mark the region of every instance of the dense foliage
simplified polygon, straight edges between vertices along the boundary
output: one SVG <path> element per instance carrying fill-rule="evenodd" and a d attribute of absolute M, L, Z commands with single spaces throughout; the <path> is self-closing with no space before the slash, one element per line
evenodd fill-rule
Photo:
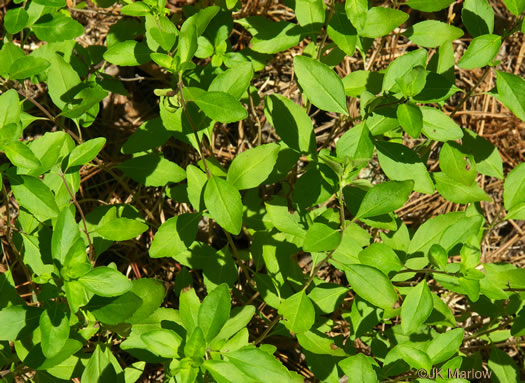
<path fill-rule="evenodd" d="M 487 372 L 494 382 L 519 382 L 524 354 L 507 354 L 525 334 L 525 270 L 486 258 L 481 245 L 491 229 L 507 220 L 525 220 L 525 164 L 506 170 L 496 146 L 453 118 L 489 74 L 496 77 L 496 86 L 489 94 L 521 120 L 525 120 L 525 79 L 501 66 L 500 47 L 522 28 L 524 0 L 504 0 L 513 21 L 496 33 L 493 8 L 487 0 L 410 0 L 402 2 L 298 0 L 285 2 L 296 14 L 292 20 L 277 20 L 262 9 L 259 15 L 244 15 L 239 0 L 202 1 L 175 11 L 163 1 L 97 0 L 98 12 L 108 11 L 112 21 L 103 46 L 78 39 L 86 32 L 77 15 L 92 15 L 90 5 L 62 0 L 14 0 L 5 14 L 0 54 L 0 149 L 6 157 L 0 168 L 5 217 L 3 242 L 5 272 L 0 275 L 0 365 L 4 365 L 1 381 L 134 382 L 158 370 L 165 382 L 338 382 L 346 374 L 350 382 L 425 381 L 434 368 L 460 375 L 436 377 L 437 381 L 468 382 L 466 371 Z M 112 133 L 94 134 L 109 95 L 127 95 L 127 85 L 114 69 L 155 68 L 155 116 L 142 123 L 124 142 L 111 142 Z M 108 182 L 130 193 L 123 202 L 80 201 L 82 171 L 93 167 L 108 175 Z M 396 213 L 416 195 L 438 193 L 457 208 L 419 223 L 405 223 Z M 293 54 L 292 80 L 300 90 L 264 93 L 253 85 L 267 65 Z M 394 56 L 385 70 L 371 71 L 377 50 L 389 35 L 410 44 L 410 49 Z M 482 207 L 493 203 L 479 179 L 502 179 L 504 208 L 488 223 Z M 139 257 L 142 263 L 166 261 L 178 270 L 171 279 L 157 275 L 129 277 Z M 479 71 L 478 81 L 466 89 L 456 86 L 457 70 Z M 157 210 L 147 210 L 131 189 L 141 184 L 143 193 L 158 196 Z M 240 143 L 232 157 L 215 158 L 225 135 Z M 350 55 L 358 59 L 361 67 L 342 78 L 335 69 Z M 320 140 L 317 127 L 330 120 L 329 135 Z M 173 216 L 158 215 L 160 205 L 174 206 Z M 460 37 L 469 42 L 466 51 L 456 50 Z M 119 255 L 118 246 L 125 246 L 135 258 Z M 439 159 L 439 166 L 428 167 L 429 158 Z M 367 177 L 373 164 L 379 177 Z M 251 34 L 248 47 L 238 43 Z M 451 299 L 463 307 L 453 312 Z M 300 355 L 296 364 L 289 362 L 294 353 Z"/>

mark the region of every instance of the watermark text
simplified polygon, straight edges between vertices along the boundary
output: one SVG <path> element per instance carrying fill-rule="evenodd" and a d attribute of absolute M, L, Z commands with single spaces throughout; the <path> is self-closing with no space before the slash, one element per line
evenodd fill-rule
<path fill-rule="evenodd" d="M 458 378 L 470 380 L 473 379 L 491 379 L 492 371 L 470 369 L 470 370 L 453 369 L 433 368 L 431 370 L 421 369 L 417 370 L 417 376 L 420 378 L 424 378 L 433 379 L 437 378 L 448 379 L 458 379 Z"/>

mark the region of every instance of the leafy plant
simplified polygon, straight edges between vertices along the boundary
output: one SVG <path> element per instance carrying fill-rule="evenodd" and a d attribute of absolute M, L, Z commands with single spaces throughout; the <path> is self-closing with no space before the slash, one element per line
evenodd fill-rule
<path fill-rule="evenodd" d="M 284 2 L 294 10 L 294 17 L 277 21 L 266 12 L 251 14 L 239 0 L 217 0 L 174 9 L 164 1 L 96 0 L 97 7 L 63 0 L 14 1 L 5 14 L 0 56 L 0 148 L 6 159 L 0 167 L 5 231 L 2 241 L 6 270 L 0 277 L 0 358 L 4 382 L 29 381 L 135 382 L 161 367 L 166 382 L 290 382 L 311 381 L 338 382 L 345 374 L 351 382 L 430 381 L 415 370 L 480 371 L 485 366 L 495 382 L 519 382 L 524 353 L 507 354 L 508 347 L 519 347 L 524 333 L 525 270 L 490 258 L 483 243 L 498 225 L 525 219 L 525 164 L 505 168 L 497 147 L 456 117 L 486 78 L 495 77 L 495 89 L 485 93 L 505 106 L 519 119 L 525 121 L 525 79 L 509 70 L 500 48 L 522 31 L 525 1 L 504 1 L 512 21 L 501 31 L 495 28 L 493 5 L 486 0 L 412 0 L 378 5 L 364 0 L 329 1 L 299 0 Z M 153 100 L 155 112 L 124 140 L 115 138 L 114 125 L 100 129 L 110 97 L 128 95 L 127 80 L 147 80 L 154 88 L 140 83 L 140 98 Z M 398 214 L 419 196 L 435 195 L 455 208 L 420 221 Z M 126 198 L 84 198 L 86 180 L 104 175 L 91 189 L 106 184 L 126 191 Z M 281 93 L 275 81 L 272 86 L 265 67 L 283 61 L 292 69 L 291 87 Z M 109 29 L 102 45 L 92 42 L 85 17 L 108 17 Z M 410 47 L 377 70 L 373 69 L 387 39 Z M 503 185 L 503 207 L 492 201 L 497 195 L 484 180 L 491 178 Z M 475 84 L 458 83 L 456 69 L 478 74 Z M 340 78 L 349 56 L 359 68 Z M 158 265 L 143 278 L 139 265 Z M 496 206 L 496 216 L 487 217 L 486 206 Z M 137 78 L 125 78 L 124 73 L 143 73 Z M 330 120 L 328 136 L 319 134 Z M 450 301 L 461 302 L 452 311 Z"/>

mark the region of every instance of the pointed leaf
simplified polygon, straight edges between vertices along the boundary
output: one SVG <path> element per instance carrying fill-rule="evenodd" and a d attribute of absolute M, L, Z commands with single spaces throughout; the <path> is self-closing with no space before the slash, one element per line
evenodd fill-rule
<path fill-rule="evenodd" d="M 413 190 L 414 182 L 410 180 L 408 181 L 391 181 L 378 184 L 373 187 L 367 192 L 362 201 L 355 218 L 363 218 L 372 217 L 391 212 L 403 206 L 408 199 L 410 194 Z"/>
<path fill-rule="evenodd" d="M 396 292 L 392 284 L 385 274 L 373 267 L 364 265 L 355 264 L 343 266 L 347 279 L 355 293 L 367 301 L 381 308 L 390 310 L 394 307 L 398 299 Z"/>
<path fill-rule="evenodd" d="M 433 306 L 433 301 L 432 294 L 425 279 L 416 286 L 411 288 L 404 301 L 401 307 L 401 322 L 404 334 L 408 335 L 417 330 L 428 318 L 432 312 Z"/>
<path fill-rule="evenodd" d="M 346 97 L 343 84 L 341 80 L 334 71 L 327 66 L 314 59 L 303 56 L 294 56 L 294 70 L 300 85 L 305 93 L 312 103 L 319 108 L 324 110 L 348 115 L 346 103 Z"/>
<path fill-rule="evenodd" d="M 315 319 L 315 312 L 313 304 L 307 296 L 304 290 L 301 291 L 284 300 L 279 307 L 278 313 L 283 316 L 284 323 L 290 332 L 297 333 L 301 333 L 309 330 L 313 326 Z"/>
<path fill-rule="evenodd" d="M 198 317 L 198 327 L 201 329 L 206 340 L 209 341 L 217 335 L 229 318 L 231 306 L 231 300 L 228 286 L 225 283 L 218 286 L 210 293 L 206 297 L 203 301 L 200 307 Z"/>
<path fill-rule="evenodd" d="M 253 188 L 259 186 L 271 174 L 276 162 L 280 147 L 277 143 L 269 143 L 245 151 L 236 156 L 229 167 L 226 181 L 240 190 Z"/>
<path fill-rule="evenodd" d="M 206 185 L 204 193 L 204 200 L 211 217 L 216 220 L 219 225 L 229 232 L 235 235 L 240 233 L 242 225 L 242 204 L 241 197 L 238 190 L 228 182 L 217 176 L 211 176 Z"/>
<path fill-rule="evenodd" d="M 317 222 L 311 225 L 306 233 L 304 240 L 303 246 L 303 250 L 307 252 L 320 252 L 334 250 L 339 244 L 341 240 L 341 233 L 338 231 L 333 229 L 329 226 L 323 223 Z"/>

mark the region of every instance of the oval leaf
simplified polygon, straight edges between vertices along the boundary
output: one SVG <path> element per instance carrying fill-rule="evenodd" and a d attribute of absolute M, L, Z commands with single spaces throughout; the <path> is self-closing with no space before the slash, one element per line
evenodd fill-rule
<path fill-rule="evenodd" d="M 246 150 L 235 157 L 231 164 L 227 174 L 227 181 L 240 190 L 253 188 L 258 186 L 265 181 L 272 171 L 276 162 L 280 147 L 277 143 L 270 143 Z"/>
<path fill-rule="evenodd" d="M 293 333 L 301 333 L 309 330 L 313 326 L 315 319 L 315 312 L 313 304 L 307 296 L 304 290 L 301 291 L 284 300 L 279 307 L 278 313 L 283 316 L 285 326 Z"/>
<path fill-rule="evenodd" d="M 301 87 L 311 102 L 319 108 L 324 110 L 348 115 L 346 103 L 346 97 L 342 81 L 332 69 L 317 60 L 303 56 L 294 56 L 294 71 Z"/>
<path fill-rule="evenodd" d="M 242 225 L 242 211 L 243 207 L 239 191 L 231 184 L 219 177 L 215 176 L 211 176 L 206 184 L 204 192 L 204 201 L 211 217 L 217 221 L 217 223 L 227 231 L 235 235 L 240 233 Z"/>
<path fill-rule="evenodd" d="M 398 298 L 395 290 L 392 284 L 385 274 L 373 267 L 364 265 L 354 264 L 347 265 L 344 265 L 345 274 L 353 290 L 362 298 L 376 306 L 389 310 L 393 309 L 397 302 Z"/>

